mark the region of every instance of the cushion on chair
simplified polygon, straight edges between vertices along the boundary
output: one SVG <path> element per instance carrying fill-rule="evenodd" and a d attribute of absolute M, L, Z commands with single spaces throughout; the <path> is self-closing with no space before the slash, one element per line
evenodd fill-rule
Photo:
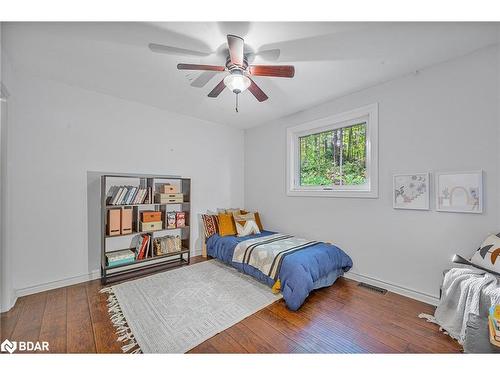
<path fill-rule="evenodd" d="M 470 260 L 471 263 L 483 269 L 489 270 L 495 273 L 500 274 L 500 237 L 497 235 L 489 235 L 483 242 L 477 251 L 473 255 Z"/>

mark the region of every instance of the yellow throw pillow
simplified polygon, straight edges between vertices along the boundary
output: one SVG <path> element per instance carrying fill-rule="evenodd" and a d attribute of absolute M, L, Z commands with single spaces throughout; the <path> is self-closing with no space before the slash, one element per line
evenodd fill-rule
<path fill-rule="evenodd" d="M 219 235 L 221 236 L 225 236 L 236 235 L 237 233 L 236 227 L 234 221 L 233 216 L 232 214 L 224 213 L 219 213 L 218 215 Z"/>

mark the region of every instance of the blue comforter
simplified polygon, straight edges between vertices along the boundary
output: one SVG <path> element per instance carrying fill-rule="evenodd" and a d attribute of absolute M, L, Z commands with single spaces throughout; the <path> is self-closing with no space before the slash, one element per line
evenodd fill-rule
<path fill-rule="evenodd" d="M 281 283 L 281 292 L 288 308 L 296 311 L 304 302 L 310 292 L 314 289 L 332 285 L 337 278 L 352 267 L 352 260 L 344 251 L 333 245 L 325 243 L 318 243 L 304 250 L 293 253 L 284 258 L 279 274 L 279 279 Z M 244 237 L 228 236 L 222 237 L 216 234 L 207 239 L 207 252 L 209 256 L 216 258 L 265 283 L 271 287 L 275 281 L 257 269 L 247 264 L 237 263 L 232 261 L 234 249 L 238 243 L 248 239 L 271 235 L 276 232 L 263 231 L 259 234 Z"/>

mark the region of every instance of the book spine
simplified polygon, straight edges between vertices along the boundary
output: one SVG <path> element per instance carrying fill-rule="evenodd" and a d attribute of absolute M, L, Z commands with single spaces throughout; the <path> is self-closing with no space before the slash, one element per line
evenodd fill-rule
<path fill-rule="evenodd" d="M 129 186 L 127 187 L 127 191 L 123 199 L 122 205 L 123 204 L 127 204 L 127 202 L 132 191 L 132 188 L 133 187 Z"/>
<path fill-rule="evenodd" d="M 132 188 L 133 187 L 129 186 L 127 187 L 127 191 L 123 199 L 122 205 L 123 204 L 127 204 L 128 199 L 132 190 Z"/>
<path fill-rule="evenodd" d="M 116 266 L 130 264 L 135 262 L 135 259 L 133 258 L 127 258 L 123 259 L 110 261 L 108 259 L 108 266 Z"/>
<path fill-rule="evenodd" d="M 130 189 L 130 193 L 127 199 L 127 204 L 131 204 L 132 202 L 133 197 L 134 199 L 135 191 L 138 189 L 134 187 L 133 187 L 131 191 Z"/>
<path fill-rule="evenodd" d="M 139 204 L 142 193 L 142 188 L 139 188 L 135 199 L 134 202 L 135 204 Z"/>
<path fill-rule="evenodd" d="M 144 245 L 146 242 L 146 238 L 145 236 L 141 236 L 142 238 L 141 247 L 139 251 L 139 254 L 137 254 L 137 260 L 141 260 L 144 254 Z"/>
<path fill-rule="evenodd" d="M 117 205 L 121 205 L 122 203 L 122 201 L 127 191 L 127 187 L 125 186 L 124 186 L 121 193 L 119 199 L 118 197 Z"/>
<path fill-rule="evenodd" d="M 116 191 L 111 202 L 111 205 L 116 205 L 117 200 L 120 194 L 121 194 L 122 188 L 123 187 L 116 187 Z"/>
<path fill-rule="evenodd" d="M 121 201 L 121 205 L 126 204 L 126 202 L 130 193 L 130 187 L 127 186 L 126 189 L 126 191 Z"/>
<path fill-rule="evenodd" d="M 144 236 L 143 237 L 143 241 L 140 252 L 138 258 L 140 260 L 142 260 L 143 259 L 145 255 L 145 251 L 147 246 L 148 240 L 148 236 L 146 235 Z"/>
<path fill-rule="evenodd" d="M 137 204 L 137 200 L 138 196 L 140 193 L 140 188 L 137 188 L 137 189 L 134 194 L 134 196 L 132 200 L 132 204 Z"/>

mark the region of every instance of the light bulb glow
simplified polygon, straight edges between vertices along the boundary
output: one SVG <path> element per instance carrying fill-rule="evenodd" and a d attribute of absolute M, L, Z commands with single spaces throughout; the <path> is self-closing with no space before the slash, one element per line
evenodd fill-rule
<path fill-rule="evenodd" d="M 251 82 L 249 78 L 241 73 L 242 72 L 234 72 L 224 78 L 224 84 L 233 92 L 237 94 L 238 94 L 244 91 L 250 86 Z"/>

